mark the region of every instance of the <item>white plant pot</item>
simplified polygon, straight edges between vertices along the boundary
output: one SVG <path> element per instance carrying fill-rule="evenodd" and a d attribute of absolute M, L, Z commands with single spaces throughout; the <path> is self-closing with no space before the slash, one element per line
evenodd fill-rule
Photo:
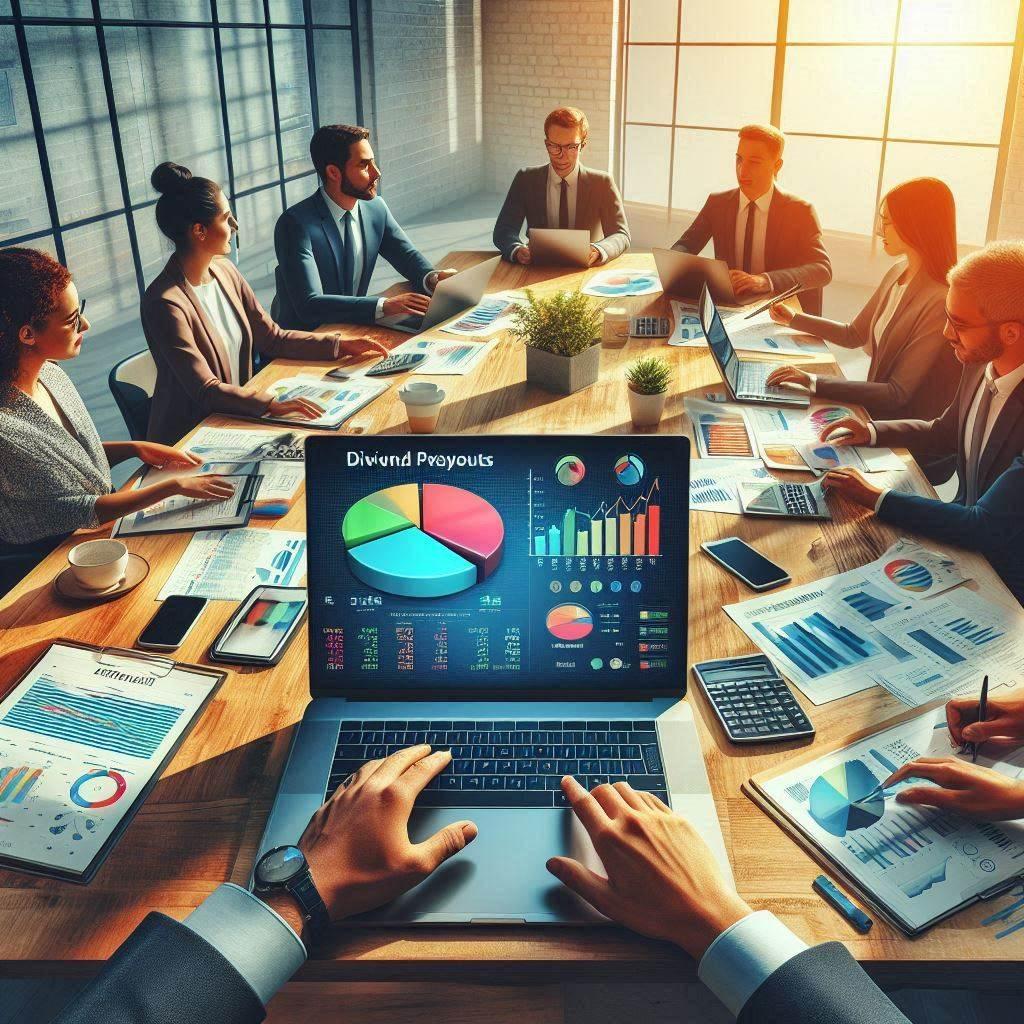
<path fill-rule="evenodd" d="M 657 394 L 639 394 L 627 385 L 631 417 L 633 425 L 637 427 L 655 427 L 660 423 L 664 409 L 668 391 Z"/>

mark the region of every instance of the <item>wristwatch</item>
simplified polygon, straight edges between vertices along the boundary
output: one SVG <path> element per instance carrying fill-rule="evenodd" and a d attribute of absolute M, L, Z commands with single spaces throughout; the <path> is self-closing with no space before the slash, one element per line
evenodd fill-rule
<path fill-rule="evenodd" d="M 291 896 L 298 904 L 313 941 L 320 941 L 329 929 L 330 920 L 325 903 L 315 885 L 307 862 L 301 850 L 296 846 L 286 845 L 271 849 L 257 861 L 254 871 L 254 892 L 259 895 L 284 892 Z"/>

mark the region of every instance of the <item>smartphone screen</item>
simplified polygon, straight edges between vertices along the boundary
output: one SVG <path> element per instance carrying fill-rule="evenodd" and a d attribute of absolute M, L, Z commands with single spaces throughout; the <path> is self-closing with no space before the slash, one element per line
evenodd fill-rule
<path fill-rule="evenodd" d="M 139 646 L 168 650 L 175 649 L 182 643 L 207 602 L 206 598 L 190 596 L 172 595 L 167 598 L 145 628 L 137 641 Z"/>
<path fill-rule="evenodd" d="M 764 588 L 787 581 L 790 577 L 784 570 L 738 538 L 729 538 L 721 541 L 708 543 L 705 547 L 732 572 L 746 581 L 756 589 Z"/>
<path fill-rule="evenodd" d="M 272 657 L 280 645 L 288 636 L 303 613 L 306 606 L 306 599 L 292 596 L 276 596 L 273 590 L 268 588 L 252 602 L 231 631 L 218 646 L 217 653 L 221 656 L 239 656 L 247 658 L 268 659 Z"/>

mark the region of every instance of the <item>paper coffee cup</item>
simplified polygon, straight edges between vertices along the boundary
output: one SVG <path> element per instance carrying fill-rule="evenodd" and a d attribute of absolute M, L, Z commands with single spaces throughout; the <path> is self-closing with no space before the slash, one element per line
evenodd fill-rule
<path fill-rule="evenodd" d="M 607 345 L 623 345 L 628 340 L 629 332 L 629 313 L 625 307 L 611 306 L 603 308 L 602 342 Z"/>
<path fill-rule="evenodd" d="M 446 395 L 445 391 L 432 382 L 417 381 L 409 383 L 398 391 L 398 396 L 406 407 L 411 432 L 419 434 L 433 433 L 436 427 L 440 409 Z"/>
<path fill-rule="evenodd" d="M 97 539 L 81 543 L 73 547 L 68 554 L 68 561 L 75 579 L 82 587 L 93 590 L 106 590 L 121 582 L 125 578 L 129 560 L 129 552 L 127 546 L 121 541 L 113 539 Z"/>

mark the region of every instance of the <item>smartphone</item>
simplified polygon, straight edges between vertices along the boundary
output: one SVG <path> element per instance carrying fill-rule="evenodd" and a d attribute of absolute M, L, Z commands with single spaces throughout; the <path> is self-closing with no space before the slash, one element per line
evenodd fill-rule
<path fill-rule="evenodd" d="M 238 609 L 212 645 L 209 654 L 210 660 L 247 665 L 275 665 L 279 661 L 292 638 L 305 618 L 308 602 L 306 589 L 302 587 L 276 587 L 263 585 L 257 587 L 243 600 Z"/>
<path fill-rule="evenodd" d="M 791 581 L 791 577 L 781 568 L 738 537 L 731 537 L 715 541 L 702 543 L 701 548 L 709 556 L 755 591 L 764 591 Z"/>
<path fill-rule="evenodd" d="M 136 646 L 153 650 L 170 651 L 176 650 L 185 640 L 207 603 L 206 598 L 192 596 L 172 595 L 165 600 L 139 636 Z"/>

